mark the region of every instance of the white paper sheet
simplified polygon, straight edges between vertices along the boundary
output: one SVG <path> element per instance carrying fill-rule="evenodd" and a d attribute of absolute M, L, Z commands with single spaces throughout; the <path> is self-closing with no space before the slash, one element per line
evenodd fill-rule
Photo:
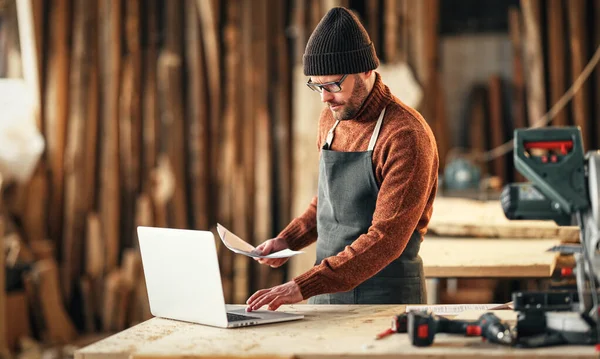
<path fill-rule="evenodd" d="M 255 247 L 240 238 L 221 225 L 217 223 L 217 231 L 222 241 L 226 247 L 235 253 L 242 254 L 254 258 L 288 258 L 305 252 L 302 251 L 294 251 L 289 249 L 285 249 L 280 251 L 271 253 L 267 255 L 258 255 L 255 251 Z"/>
<path fill-rule="evenodd" d="M 490 310 L 511 309 L 510 305 L 508 304 L 453 304 L 431 305 L 407 305 L 405 311 L 407 312 L 415 310 L 419 311 L 426 310 L 438 315 L 455 315 L 464 311 L 471 310 Z"/>

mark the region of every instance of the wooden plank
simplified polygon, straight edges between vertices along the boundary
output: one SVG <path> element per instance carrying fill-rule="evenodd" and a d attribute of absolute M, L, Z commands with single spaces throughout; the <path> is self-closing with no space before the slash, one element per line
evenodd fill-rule
<path fill-rule="evenodd" d="M 63 267 L 61 285 L 67 301 L 71 299 L 71 290 L 75 282 L 81 274 L 81 258 L 85 228 L 86 215 L 85 196 L 81 196 L 81 192 L 84 191 L 84 173 L 87 156 L 84 150 L 86 146 L 85 125 L 87 118 L 88 91 L 90 83 L 88 68 L 90 57 L 90 52 L 86 51 L 90 38 L 94 36 L 89 27 L 91 7 L 87 6 L 86 0 L 75 0 L 73 8 L 74 19 L 73 30 L 73 43 L 70 70 L 70 99 L 67 144 L 66 143 L 64 172 L 65 180 L 65 197 L 62 251 Z"/>
<path fill-rule="evenodd" d="M 165 47 L 160 53 L 158 63 L 158 79 L 159 101 L 161 112 L 161 149 L 168 157 L 174 178 L 173 196 L 167 204 L 169 226 L 176 228 L 188 228 L 185 170 L 184 156 L 185 152 L 185 133 L 182 77 L 183 73 L 182 32 L 181 21 L 183 13 L 183 2 L 166 2 L 165 29 L 166 34 Z"/>
<path fill-rule="evenodd" d="M 569 25 L 571 57 L 571 78 L 576 79 L 581 73 L 588 59 L 586 28 L 586 17 L 585 0 L 574 0 L 569 2 L 569 6 L 567 6 L 568 21 Z M 590 148 L 591 131 L 589 119 L 589 82 L 586 81 L 576 93 L 573 98 L 573 116 L 574 124 L 580 127 L 585 151 Z"/>
<path fill-rule="evenodd" d="M 517 238 L 558 239 L 568 242 L 579 242 L 579 229 L 575 226 L 564 226 L 560 227 L 552 221 L 530 220 L 508 220 L 505 216 L 499 200 L 481 201 L 458 198 L 450 198 L 436 197 L 434 204 L 434 212 L 428 227 L 429 233 L 441 236 L 451 236 L 497 238 Z"/>
<path fill-rule="evenodd" d="M 366 17 L 367 21 L 366 28 L 369 34 L 369 36 L 375 48 L 376 52 L 380 57 L 381 54 L 381 45 L 380 41 L 379 30 L 381 27 L 381 23 L 380 18 L 381 14 L 380 7 L 380 1 L 365 1 L 366 11 Z M 325 9 L 324 12 L 325 12 L 329 9 Z"/>
<path fill-rule="evenodd" d="M 70 2 L 66 0 L 56 0 L 50 8 L 50 40 L 48 52 L 46 84 L 45 89 L 45 106 L 44 111 L 46 147 L 46 154 L 50 172 L 50 200 L 49 205 L 52 210 L 48 211 L 49 219 L 48 225 L 51 238 L 56 241 L 60 249 L 62 227 L 63 201 L 64 156 L 69 103 L 69 39 L 70 17 Z"/>
<path fill-rule="evenodd" d="M 556 254 L 546 250 L 562 242 L 557 239 L 509 239 L 465 238 L 438 238 L 431 236 L 427 236 L 421 244 L 420 255 L 423 260 L 425 276 L 429 278 L 454 278 L 458 277 L 477 278 L 492 278 L 496 277 L 513 278 L 524 278 L 551 277 L 556 263 Z"/>
<path fill-rule="evenodd" d="M 187 140 L 187 151 L 189 155 L 188 174 L 190 185 L 192 224 L 195 229 L 209 229 L 209 220 L 210 175 L 211 171 L 209 166 L 210 154 L 209 138 L 210 127 L 207 98 L 208 98 L 206 83 L 207 75 L 204 66 L 204 49 L 202 45 L 197 8 L 197 2 L 193 0 L 186 0 L 186 16 L 185 20 L 186 32 L 186 43 L 185 52 L 188 82 L 186 118 L 188 123 Z M 235 78 L 226 83 L 236 85 Z M 225 114 L 225 123 L 231 115 Z M 230 101 L 228 107 L 235 106 Z M 229 169 L 231 165 L 225 165 Z M 230 32 L 226 35 L 232 36 Z"/>
<path fill-rule="evenodd" d="M 522 41 L 523 35 L 520 11 L 513 7 L 509 9 L 509 31 L 513 56 L 512 98 L 512 124 L 514 129 L 525 127 L 527 115 L 525 105 L 525 87 L 523 63 L 523 46 Z M 525 182 L 524 176 L 515 168 L 513 171 L 515 181 L 520 182 Z"/>
<path fill-rule="evenodd" d="M 293 58 L 294 58 L 294 64 L 302 64 L 302 58 L 306 45 L 309 35 L 306 26 L 307 11 L 306 0 L 295 0 L 293 13 L 294 21 L 295 46 Z"/>
<path fill-rule="evenodd" d="M 201 0 L 197 0 L 197 8 L 199 15 L 205 59 L 207 71 L 208 88 L 213 90 L 208 92 L 209 98 L 209 102 L 210 144 L 210 168 L 217 173 L 218 179 L 222 178 L 219 173 L 220 169 L 220 142 L 217 140 L 221 138 L 221 109 L 222 103 L 221 96 L 221 92 L 216 90 L 221 88 L 220 82 L 221 74 L 219 43 L 218 37 L 220 32 L 217 27 L 218 19 L 210 2 Z M 210 200 L 212 207 L 209 223 L 216 223 L 215 213 L 219 213 L 218 204 L 218 198 L 215 196 L 221 192 L 213 191 Z"/>
<path fill-rule="evenodd" d="M 385 0 L 383 5 L 384 9 L 383 13 L 384 21 L 384 46 L 385 62 L 388 64 L 392 64 L 398 60 L 398 35 L 400 34 L 398 20 L 398 10 L 400 3 L 396 0 Z"/>
<path fill-rule="evenodd" d="M 126 0 L 125 5 L 124 28 L 124 45 L 126 53 L 121 81 L 121 94 L 119 108 L 120 113 L 119 124 L 119 143 L 121 174 L 121 232 L 121 248 L 130 247 L 135 230 L 134 224 L 136 201 L 140 186 L 140 159 L 141 103 L 140 99 L 141 85 L 141 79 L 140 15 L 140 3 L 136 0 Z"/>
<path fill-rule="evenodd" d="M 502 145 L 505 139 L 504 132 L 504 123 L 502 91 L 502 82 L 499 75 L 494 75 L 489 78 L 488 84 L 489 88 L 489 118 L 490 120 L 491 148 L 495 148 Z M 493 162 L 494 175 L 499 177 L 503 183 L 507 182 L 506 164 L 504 155 L 494 159 Z"/>
<path fill-rule="evenodd" d="M 119 136 L 118 132 L 119 120 L 119 106 L 118 108 L 121 69 L 121 1 L 104 0 L 99 2 L 100 51 L 103 55 L 100 62 L 101 85 L 102 133 L 101 145 L 102 151 L 100 161 L 100 181 L 99 198 L 100 218 L 102 225 L 103 235 L 106 245 L 106 270 L 113 270 L 117 265 L 119 251 L 120 205 L 119 182 Z"/>
<path fill-rule="evenodd" d="M 0 254 L 0 355 L 4 355 L 8 353 L 6 338 L 7 329 L 6 314 L 6 292 L 5 288 L 6 270 L 4 250 Z M 3 204 L 2 201 L 4 194 L 2 183 L 3 181 L 1 173 L 0 176 L 0 248 L 5 249 L 5 230 Z"/>
<path fill-rule="evenodd" d="M 38 300 L 41 306 L 45 325 L 46 333 L 45 339 L 56 344 L 65 344 L 75 339 L 77 332 L 63 305 L 59 282 L 59 271 L 57 263 L 52 259 L 35 262 L 35 270 L 39 279 L 37 285 Z"/>
<path fill-rule="evenodd" d="M 545 113 L 546 106 L 546 102 L 544 80 L 544 70 L 542 46 L 539 17 L 540 13 L 540 4 L 539 0 L 522 0 L 520 2 L 524 20 L 525 48 L 524 54 L 525 62 L 525 83 L 527 91 L 527 98 L 528 120 L 530 126 L 536 124 Z"/>
<path fill-rule="evenodd" d="M 85 272 L 86 276 L 94 280 L 99 278 L 103 275 L 105 267 L 105 257 L 103 254 L 106 249 L 101 236 L 101 224 L 99 216 L 95 213 L 89 213 L 86 220 L 86 233 L 85 238 L 86 242 L 85 249 L 86 249 L 85 256 Z"/>
<path fill-rule="evenodd" d="M 86 26 L 90 35 L 87 40 L 88 63 L 86 67 L 88 74 L 87 101 L 86 103 L 85 140 L 84 148 L 85 158 L 83 165 L 83 183 L 80 189 L 83 193 L 82 205 L 86 212 L 97 209 L 98 182 L 97 178 L 98 168 L 98 148 L 100 127 L 99 120 L 99 115 L 100 111 L 99 106 L 100 97 L 99 80 L 99 40 L 98 36 L 99 26 L 99 17 L 98 12 L 99 8 L 95 6 L 90 6 L 86 11 L 89 17 Z"/>
<path fill-rule="evenodd" d="M 375 340 L 375 335 L 389 327 L 391 318 L 405 311 L 405 306 L 399 305 L 295 305 L 281 307 L 282 311 L 305 314 L 304 320 L 277 325 L 267 325 L 235 330 L 228 330 L 158 318 L 154 318 L 136 327 L 95 343 L 76 352 L 75 359 L 91 359 L 104 355 L 113 358 L 185 358 L 218 357 L 227 358 L 242 357 L 257 358 L 266 357 L 311 358 L 322 357 L 329 358 L 352 357 L 387 358 L 485 358 L 496 356 L 507 358 L 534 358 L 538 357 L 565 358 L 597 358 L 594 346 L 560 346 L 526 349 L 491 344 L 478 337 L 467 337 L 459 335 L 436 335 L 434 345 L 427 347 L 416 347 L 411 344 L 407 334 L 395 334 L 383 340 Z M 265 338 L 277 338 L 277 340 L 265 340 Z"/>
<path fill-rule="evenodd" d="M 254 81 L 253 88 L 256 120 L 254 129 L 255 141 L 255 182 L 254 195 L 255 199 L 253 212 L 254 230 L 252 237 L 256 246 L 272 237 L 272 217 L 274 213 L 272 209 L 273 187 L 271 179 L 273 162 L 272 149 L 272 121 L 269 113 L 268 88 Z M 259 79 L 268 78 L 270 64 L 267 56 L 269 49 L 267 38 L 269 32 L 267 27 L 268 21 L 267 13 L 268 7 L 267 0 L 254 1 L 254 8 L 256 12 L 254 16 L 257 21 L 253 29 L 253 53 L 254 75 Z M 268 282 L 270 267 L 258 263 L 253 260 L 255 277 L 251 279 L 250 292 L 270 286 Z"/>
<path fill-rule="evenodd" d="M 469 99 L 469 122 L 468 126 L 469 132 L 469 145 L 474 153 L 484 153 L 487 149 L 488 140 L 487 142 L 488 127 L 487 116 L 489 112 L 488 99 L 488 89 L 484 86 L 477 86 L 472 89 Z M 489 172 L 488 167 L 489 163 L 481 163 L 482 175 L 486 176 Z"/>
<path fill-rule="evenodd" d="M 157 49 L 159 38 L 157 0 L 149 0 L 142 3 L 145 7 L 144 15 L 146 19 L 144 28 L 147 38 L 147 44 L 144 48 L 144 71 L 142 77 L 143 84 L 142 88 L 143 106 L 142 116 L 143 156 L 141 176 L 143 183 L 143 192 L 150 193 L 152 186 L 151 175 L 157 164 L 157 157 L 160 129 L 160 123 L 158 117 L 157 82 Z"/>
<path fill-rule="evenodd" d="M 597 50 L 600 46 L 600 0 L 595 0 L 593 4 L 595 16 L 594 24 L 595 28 L 594 33 L 595 35 L 594 46 Z M 595 114 L 596 118 L 600 117 L 600 70 L 596 69 L 595 74 L 595 93 L 596 95 L 594 100 L 592 100 L 595 104 Z M 596 142 L 591 144 L 595 148 L 600 148 L 600 123 L 596 122 Z"/>
<path fill-rule="evenodd" d="M 550 105 L 555 104 L 566 91 L 565 66 L 565 32 L 563 6 L 563 0 L 549 0 L 547 8 L 547 22 L 552 25 L 547 27 L 549 41 L 548 42 L 549 83 Z M 563 107 L 555 116 L 551 125 L 564 126 L 568 125 L 567 109 Z"/>

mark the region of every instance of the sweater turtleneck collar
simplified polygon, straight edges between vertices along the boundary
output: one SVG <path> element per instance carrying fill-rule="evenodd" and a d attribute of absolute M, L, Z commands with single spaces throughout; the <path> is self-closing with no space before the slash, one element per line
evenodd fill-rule
<path fill-rule="evenodd" d="M 375 72 L 376 78 L 372 89 L 367 98 L 360 109 L 357 114 L 352 120 L 360 121 L 363 122 L 376 121 L 384 107 L 386 107 L 392 99 L 392 95 L 390 89 L 382 82 L 380 73 Z"/>

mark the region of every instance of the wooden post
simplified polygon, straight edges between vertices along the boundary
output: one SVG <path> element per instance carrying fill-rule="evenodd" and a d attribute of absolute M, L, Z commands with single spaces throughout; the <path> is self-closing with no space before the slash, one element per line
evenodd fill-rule
<path fill-rule="evenodd" d="M 294 15 L 295 40 L 294 63 L 297 64 L 302 64 L 302 58 L 305 48 L 308 37 L 306 25 L 307 12 L 306 7 L 306 0 L 294 0 L 294 6 L 293 17 Z"/>
<path fill-rule="evenodd" d="M 56 0 L 49 9 L 50 13 L 50 39 L 47 68 L 45 99 L 45 111 L 46 153 L 50 171 L 50 182 L 51 186 L 49 208 L 48 207 L 50 237 L 57 242 L 57 247 L 60 247 L 62 229 L 64 161 L 65 142 L 69 105 L 69 50 L 70 4 L 69 0 Z"/>
<path fill-rule="evenodd" d="M 152 184 L 151 179 L 151 174 L 157 165 L 158 138 L 160 134 L 158 116 L 157 83 L 157 44 L 159 40 L 157 0 L 148 0 L 143 3 L 145 5 L 144 12 L 146 19 L 144 31 L 147 35 L 148 43 L 145 48 L 144 55 L 144 71 L 142 77 L 143 84 L 142 88 L 143 106 L 142 124 L 143 148 L 143 161 L 141 174 L 143 182 L 142 186 L 144 192 L 151 193 Z"/>
<path fill-rule="evenodd" d="M 595 0 L 593 4 L 595 12 L 594 29 L 595 38 L 594 39 L 594 48 L 597 49 L 600 45 L 600 0 Z M 597 119 L 600 119 L 600 70 L 596 69 L 595 74 L 595 93 L 596 95 L 594 100 L 592 100 L 595 104 L 595 115 Z M 595 137 L 596 139 L 595 143 L 589 144 L 595 148 L 600 148 L 600 121 L 596 121 L 596 133 Z"/>
<path fill-rule="evenodd" d="M 102 223 L 103 235 L 106 245 L 106 269 L 109 271 L 117 267 L 118 261 L 119 249 L 120 207 L 119 184 L 119 135 L 118 131 L 119 123 L 119 97 L 121 66 L 121 0 L 103 0 L 99 2 L 100 26 L 100 49 L 98 53 L 102 53 L 100 64 L 101 73 L 102 123 L 103 128 L 102 151 L 100 161 L 100 192 L 99 196 L 100 218 Z"/>
<path fill-rule="evenodd" d="M 587 48 L 585 0 L 571 0 L 567 6 L 567 10 L 569 22 L 570 38 L 572 79 L 576 79 L 581 73 L 588 59 Z M 589 107 L 589 82 L 586 81 L 576 93 L 573 98 L 573 114 L 574 124 L 580 127 L 584 146 L 584 150 L 589 149 L 591 136 L 588 105 Z"/>
<path fill-rule="evenodd" d="M 533 125 L 537 123 L 545 113 L 546 105 L 544 78 L 544 69 L 542 47 L 540 32 L 540 5 L 539 0 L 521 0 L 521 7 L 524 19 L 525 45 L 525 66 L 527 97 L 527 105 L 529 117 L 529 126 Z"/>
<path fill-rule="evenodd" d="M 549 41 L 548 46 L 549 78 L 550 106 L 556 103 L 564 93 L 566 89 L 565 72 L 565 53 L 564 42 L 565 30 L 563 14 L 563 0 L 549 0 L 547 10 L 548 25 L 547 28 Z M 564 126 L 568 125 L 567 110 L 564 108 L 558 112 L 553 120 L 552 125 L 560 126 Z"/>

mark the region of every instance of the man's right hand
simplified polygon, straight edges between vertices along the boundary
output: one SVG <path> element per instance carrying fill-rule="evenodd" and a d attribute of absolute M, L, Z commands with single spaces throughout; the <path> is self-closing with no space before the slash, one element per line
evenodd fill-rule
<path fill-rule="evenodd" d="M 270 239 L 261 244 L 252 251 L 255 253 L 261 255 L 267 255 L 271 253 L 279 251 L 288 248 L 287 242 L 282 238 L 276 238 Z M 282 265 L 289 259 L 287 258 L 253 258 L 260 263 L 268 265 L 274 268 L 280 267 Z"/>

